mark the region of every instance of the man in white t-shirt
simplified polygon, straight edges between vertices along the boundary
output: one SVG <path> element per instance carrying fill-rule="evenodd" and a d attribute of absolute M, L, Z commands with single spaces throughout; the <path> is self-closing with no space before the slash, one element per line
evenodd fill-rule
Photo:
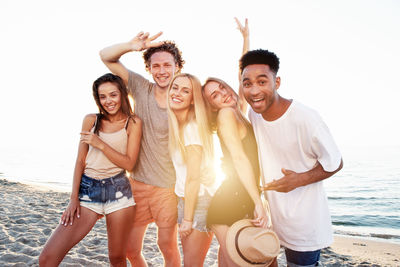
<path fill-rule="evenodd" d="M 331 221 L 326 194 L 323 187 L 323 180 L 331 176 L 341 169 L 343 164 L 341 155 L 327 127 L 317 112 L 294 100 L 286 99 L 280 96 L 277 91 L 280 85 L 281 79 L 277 75 L 279 67 L 279 60 L 275 53 L 260 49 L 251 51 L 242 56 L 240 63 L 240 70 L 242 74 L 242 86 L 244 96 L 252 108 L 249 112 L 249 118 L 252 124 L 256 137 L 264 186 L 270 206 L 274 230 L 278 235 L 285 250 L 288 266 L 317 266 L 321 249 L 330 245 L 333 241 Z"/>

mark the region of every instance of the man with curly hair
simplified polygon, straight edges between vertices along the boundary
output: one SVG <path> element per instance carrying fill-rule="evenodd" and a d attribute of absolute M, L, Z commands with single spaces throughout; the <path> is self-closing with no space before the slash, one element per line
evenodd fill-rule
<path fill-rule="evenodd" d="M 130 93 L 135 100 L 135 113 L 143 120 L 143 133 L 138 161 L 133 173 L 133 180 L 132 185 L 134 198 L 136 202 L 136 209 L 133 228 L 130 234 L 127 250 L 127 257 L 133 266 L 148 266 L 141 252 L 143 245 L 143 239 L 149 223 L 155 222 L 158 228 L 158 236 L 157 243 L 163 255 L 165 262 L 165 266 L 180 266 L 180 256 L 177 241 L 177 199 L 174 193 L 175 173 L 173 165 L 169 155 L 168 144 L 167 90 L 173 75 L 180 72 L 184 63 L 179 50 L 173 42 L 154 42 L 162 33 L 151 36 L 147 33 L 140 32 L 130 41 L 113 45 L 100 51 L 101 59 L 111 72 L 121 77 L 127 86 Z M 143 56 L 146 68 L 152 76 L 154 82 L 149 81 L 140 75 L 126 68 L 119 60 L 121 56 L 132 51 L 144 51 Z"/>
<path fill-rule="evenodd" d="M 342 168 L 342 157 L 332 137 L 328 128 L 317 112 L 294 100 L 283 98 L 278 92 L 282 80 L 277 74 L 279 67 L 279 58 L 272 52 L 260 49 L 251 51 L 243 55 L 240 61 L 240 70 L 242 74 L 242 82 L 243 94 L 250 106 L 249 117 L 255 133 L 258 148 L 261 172 L 271 211 L 274 230 L 279 236 L 281 243 L 284 247 L 288 266 L 317 266 L 321 249 L 330 245 L 333 241 L 331 222 L 326 194 L 324 190 L 322 180 L 330 177 Z"/>

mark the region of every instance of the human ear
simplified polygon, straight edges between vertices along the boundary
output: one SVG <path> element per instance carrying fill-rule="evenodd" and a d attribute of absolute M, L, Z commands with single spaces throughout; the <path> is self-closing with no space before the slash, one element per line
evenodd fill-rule
<path fill-rule="evenodd" d="M 279 89 L 281 83 L 281 79 L 279 76 L 275 78 L 275 88 L 276 90 Z"/>

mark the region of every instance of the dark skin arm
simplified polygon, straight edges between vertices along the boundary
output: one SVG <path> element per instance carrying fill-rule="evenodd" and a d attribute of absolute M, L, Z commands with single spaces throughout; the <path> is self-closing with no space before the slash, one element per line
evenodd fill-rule
<path fill-rule="evenodd" d="M 343 167 L 343 162 L 342 159 L 339 166 L 334 172 L 328 172 L 323 169 L 322 165 L 318 162 L 316 166 L 312 169 L 306 172 L 302 173 L 297 173 L 293 171 L 285 169 L 282 169 L 283 177 L 277 180 L 275 180 L 265 185 L 261 190 L 269 190 L 286 193 L 291 191 L 299 187 L 308 185 L 313 183 L 318 182 L 330 177 L 337 172 Z"/>

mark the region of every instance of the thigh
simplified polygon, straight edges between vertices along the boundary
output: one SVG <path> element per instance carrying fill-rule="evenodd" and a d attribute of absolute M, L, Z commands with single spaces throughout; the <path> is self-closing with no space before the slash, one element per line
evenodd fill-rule
<path fill-rule="evenodd" d="M 177 244 L 177 225 L 175 224 L 174 226 L 170 227 L 157 227 L 158 231 L 157 230 L 158 242 L 160 244 L 164 244 L 168 246 L 170 246 L 176 244 Z"/>
<path fill-rule="evenodd" d="M 312 251 L 307 251 L 303 252 L 291 250 L 292 249 L 285 248 L 285 253 L 287 261 L 287 264 L 289 267 L 294 266 L 292 267 L 303 266 L 316 266 L 319 260 L 320 256 L 320 250 Z"/>
<path fill-rule="evenodd" d="M 120 209 L 116 211 L 106 215 L 108 241 L 108 243 L 110 254 L 114 252 L 118 253 L 118 252 L 126 250 L 126 244 L 130 235 L 132 229 L 134 213 L 135 212 L 134 205 L 126 208 Z"/>
<path fill-rule="evenodd" d="M 185 266 L 202 266 L 207 253 L 211 243 L 213 235 L 211 232 L 201 232 L 197 230 L 193 229 L 189 236 L 185 238 L 181 238 Z"/>
<path fill-rule="evenodd" d="M 60 262 L 72 247 L 76 245 L 79 241 L 83 239 L 92 228 L 100 216 L 100 215 L 82 206 L 81 208 L 80 218 L 74 220 L 73 225 L 64 226 L 60 224 L 58 226 L 49 239 L 46 243 L 42 253 L 46 254 L 50 258 L 56 262 Z"/>
<path fill-rule="evenodd" d="M 215 234 L 220 245 L 219 250 L 219 257 L 222 257 L 220 266 L 238 267 L 238 265 L 232 261 L 227 250 L 226 243 L 226 238 L 229 227 L 230 226 L 225 225 L 221 225 L 213 224 L 215 225 L 211 225 L 211 229 L 214 233 Z"/>
<path fill-rule="evenodd" d="M 146 229 L 148 224 L 154 221 L 152 213 L 150 209 L 149 196 L 151 193 L 151 186 L 131 179 L 131 184 L 133 196 L 136 202 L 135 209 L 136 209 L 133 221 L 134 221 L 134 227 L 142 228 L 145 227 Z"/>
<path fill-rule="evenodd" d="M 158 227 L 164 228 L 168 228 L 176 226 L 178 213 L 177 212 L 177 197 L 174 192 L 174 188 L 164 188 L 154 187 L 149 197 L 150 206 L 151 212 L 156 223 Z"/>
<path fill-rule="evenodd" d="M 139 225 L 133 224 L 132 228 L 128 236 L 127 245 L 127 253 L 132 254 L 136 254 L 141 253 L 141 252 L 143 245 L 144 236 L 148 227 L 148 225 Z"/>

